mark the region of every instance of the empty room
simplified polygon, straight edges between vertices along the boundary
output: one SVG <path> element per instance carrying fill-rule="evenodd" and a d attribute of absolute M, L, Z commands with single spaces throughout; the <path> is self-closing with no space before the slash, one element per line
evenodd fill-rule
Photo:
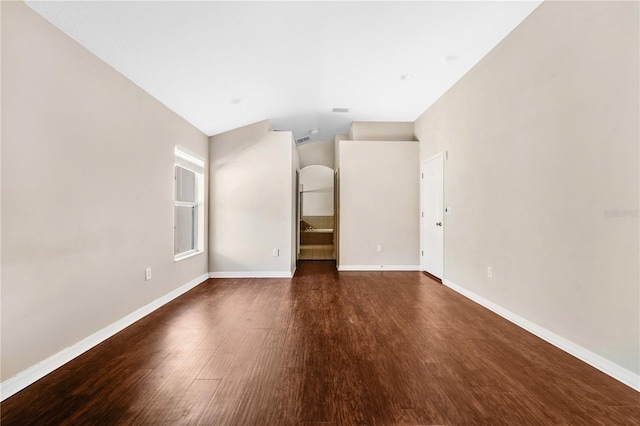
<path fill-rule="evenodd" d="M 495 425 L 640 425 L 640 3 L 636 1 L 17 1 L 0 1 L 0 149 L 0 420 L 3 425 Z"/>

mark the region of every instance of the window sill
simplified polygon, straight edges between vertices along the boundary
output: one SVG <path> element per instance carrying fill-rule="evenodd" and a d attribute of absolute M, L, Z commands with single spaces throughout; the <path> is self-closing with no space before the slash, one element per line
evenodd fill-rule
<path fill-rule="evenodd" d="M 204 253 L 204 251 L 202 250 L 190 250 L 192 251 L 185 252 L 178 255 L 174 256 L 174 262 L 176 262 L 184 260 L 198 255 Z"/>

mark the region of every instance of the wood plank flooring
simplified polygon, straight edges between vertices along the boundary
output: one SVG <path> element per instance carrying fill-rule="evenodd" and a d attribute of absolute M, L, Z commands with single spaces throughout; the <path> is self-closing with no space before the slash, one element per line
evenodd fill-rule
<path fill-rule="evenodd" d="M 59 424 L 80 425 L 166 425 L 189 424 L 220 425 L 478 425 L 640 425 L 640 394 L 459 295 L 419 272 L 336 272 L 332 261 L 302 262 L 294 279 L 219 279 L 207 281 L 2 403 L 1 425 Z"/>

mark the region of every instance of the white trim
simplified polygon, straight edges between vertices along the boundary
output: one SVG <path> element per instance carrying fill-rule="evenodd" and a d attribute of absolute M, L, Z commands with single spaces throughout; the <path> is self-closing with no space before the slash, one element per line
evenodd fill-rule
<path fill-rule="evenodd" d="M 421 161 L 423 162 L 420 163 L 424 164 L 424 163 L 435 159 L 441 156 L 444 156 L 444 151 L 439 151 L 438 153 L 434 154 L 431 156 Z"/>
<path fill-rule="evenodd" d="M 0 400 L 4 400 L 18 392 L 102 342 L 164 305 L 200 284 L 208 279 L 208 274 L 203 274 L 189 282 L 129 314 L 123 318 L 105 327 L 57 353 L 10 378 L 0 384 Z"/>
<path fill-rule="evenodd" d="M 209 272 L 209 278 L 292 278 L 295 271 L 293 273 L 290 271 L 217 271 L 215 272 Z"/>
<path fill-rule="evenodd" d="M 206 162 L 202 159 L 187 153 L 180 148 L 176 146 L 174 149 L 174 153 L 176 158 L 182 160 L 181 162 L 176 161 L 176 165 L 179 165 L 184 168 L 187 168 L 192 171 L 198 173 L 202 173 Z"/>
<path fill-rule="evenodd" d="M 338 271 L 420 271 L 420 265 L 338 265 Z"/>
<path fill-rule="evenodd" d="M 174 204 L 175 206 L 180 207 L 196 207 L 198 206 L 198 202 L 191 202 L 179 201 L 175 201 Z"/>
<path fill-rule="evenodd" d="M 626 385 L 640 392 L 640 375 L 634 373 L 616 364 L 609 360 L 586 349 L 569 340 L 550 331 L 504 308 L 484 298 L 473 292 L 458 285 L 447 279 L 443 279 L 443 284 L 460 294 L 472 300 L 531 333 L 599 370 Z"/>
<path fill-rule="evenodd" d="M 176 262 L 189 258 L 193 257 L 200 254 L 204 253 L 204 250 L 201 250 L 193 249 L 174 256 L 174 262 Z"/>

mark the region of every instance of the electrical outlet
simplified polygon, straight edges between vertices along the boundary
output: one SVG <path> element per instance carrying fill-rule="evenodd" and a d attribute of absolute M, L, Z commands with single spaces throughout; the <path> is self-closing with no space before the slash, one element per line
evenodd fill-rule
<path fill-rule="evenodd" d="M 380 244 L 378 244 L 376 248 L 377 252 L 382 252 L 382 245 Z"/>
<path fill-rule="evenodd" d="M 279 255 L 279 249 L 273 249 L 272 254 L 273 257 L 278 257 Z"/>
<path fill-rule="evenodd" d="M 151 268 L 149 267 L 145 269 L 145 281 L 147 281 L 151 280 Z"/>
<path fill-rule="evenodd" d="M 488 266 L 487 269 L 487 276 L 488 278 L 492 278 L 493 276 L 493 268 L 490 266 Z"/>

